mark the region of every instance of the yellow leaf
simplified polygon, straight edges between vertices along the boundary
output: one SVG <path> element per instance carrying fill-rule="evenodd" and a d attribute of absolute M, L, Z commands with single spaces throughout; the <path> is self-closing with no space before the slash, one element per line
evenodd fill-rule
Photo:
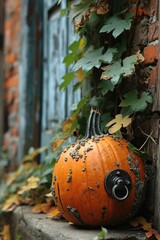
<path fill-rule="evenodd" d="M 112 134 L 113 134 L 119 130 L 122 128 L 120 127 L 126 127 L 130 125 L 132 120 L 132 119 L 128 117 L 130 116 L 127 116 L 123 118 L 122 114 L 119 114 L 114 117 L 116 118 L 112 120 L 105 126 L 110 127 L 109 129 L 109 133 Z"/>
<path fill-rule="evenodd" d="M 140 224 L 142 226 L 143 230 L 147 231 L 151 229 L 152 228 L 151 223 L 147 222 L 147 221 L 144 217 L 140 216 L 138 217 L 137 217 L 130 221 L 130 225 L 134 227 L 138 227 Z"/>
<path fill-rule="evenodd" d="M 40 181 L 40 178 L 32 176 L 33 177 L 31 177 L 27 180 L 29 184 L 36 183 Z"/>
<path fill-rule="evenodd" d="M 36 189 L 38 186 L 38 182 L 41 180 L 38 178 L 33 176 L 31 177 L 27 180 L 28 184 L 21 187 L 22 188 L 18 191 L 18 195 L 19 193 L 20 195 L 27 191 L 32 189 Z"/>
<path fill-rule="evenodd" d="M 5 212 L 13 211 L 19 204 L 20 206 L 21 201 L 20 197 L 16 194 L 12 194 L 14 195 L 10 195 L 8 199 L 4 202 L 2 209 L 2 211 L 7 211 Z"/>
<path fill-rule="evenodd" d="M 12 184 L 17 177 L 19 176 L 19 172 L 17 171 L 18 172 L 14 172 L 9 175 L 7 179 L 6 183 L 8 186 Z"/>
<path fill-rule="evenodd" d="M 79 49 L 82 50 L 83 50 L 86 44 L 86 38 L 83 36 L 80 40 L 79 45 Z"/>
<path fill-rule="evenodd" d="M 48 203 L 43 203 L 37 204 L 33 207 L 32 212 L 35 213 L 48 213 L 52 207 L 52 205 L 49 201 Z"/>
<path fill-rule="evenodd" d="M 77 78 L 79 82 L 83 81 L 84 77 L 85 79 L 86 73 L 81 69 L 83 68 L 81 68 L 77 70 Z"/>
<path fill-rule="evenodd" d="M 52 143 L 52 150 L 55 151 L 66 139 L 67 138 L 63 138 L 57 137 Z"/>
<path fill-rule="evenodd" d="M 58 209 L 57 207 L 52 207 L 48 213 L 46 217 L 49 219 L 55 220 L 59 220 L 62 219 L 62 215 Z"/>
<path fill-rule="evenodd" d="M 63 122 L 62 127 L 64 133 L 66 133 L 70 131 L 72 124 L 77 118 L 77 115 L 73 115 L 65 121 Z"/>
<path fill-rule="evenodd" d="M 9 225 L 4 225 L 2 235 L 3 233 L 3 240 L 11 240 L 11 236 L 10 227 Z"/>

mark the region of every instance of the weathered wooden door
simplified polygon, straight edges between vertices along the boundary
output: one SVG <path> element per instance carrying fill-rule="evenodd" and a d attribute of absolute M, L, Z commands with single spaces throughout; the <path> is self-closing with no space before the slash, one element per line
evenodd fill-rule
<path fill-rule="evenodd" d="M 36 1 L 28 0 L 22 0 L 22 12 L 21 45 L 21 56 L 19 64 L 20 81 L 19 86 L 19 136 L 18 159 L 20 160 L 28 151 L 30 147 L 38 148 L 40 144 L 40 140 L 41 110 L 41 96 L 42 68 L 42 45 L 43 39 L 42 35 L 43 15 L 43 0 Z"/>
<path fill-rule="evenodd" d="M 66 8 L 67 4 L 67 0 L 63 0 L 61 4 L 58 4 L 58 1 L 49 0 L 45 0 L 44 3 L 44 64 L 43 87 L 43 96 L 42 119 L 42 134 L 41 143 L 42 145 L 46 144 L 50 137 L 52 133 L 56 130 L 60 123 L 68 117 L 71 111 L 71 107 L 73 103 L 77 102 L 80 97 L 80 92 L 75 94 L 73 92 L 72 86 L 69 86 L 66 91 L 60 91 L 59 86 L 62 81 L 62 76 L 68 71 L 64 63 L 63 65 L 63 60 L 67 53 L 69 45 L 75 38 L 74 28 L 70 20 L 66 17 L 61 17 L 61 9 Z"/>

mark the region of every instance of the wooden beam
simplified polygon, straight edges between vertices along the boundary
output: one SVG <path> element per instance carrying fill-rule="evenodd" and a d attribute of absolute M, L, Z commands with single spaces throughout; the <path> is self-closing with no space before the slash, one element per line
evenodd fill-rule
<path fill-rule="evenodd" d="M 159 144 L 157 152 L 156 170 L 155 182 L 155 186 L 154 190 L 155 194 L 154 199 L 154 227 L 158 230 L 160 231 L 160 119 L 159 121 L 159 125 L 157 130 L 159 133 Z M 160 112 L 160 60 L 160 43 L 159 41 L 158 52 L 158 77 L 156 87 L 156 93 L 154 98 L 153 111 Z M 160 0 L 159 1 L 158 11 L 159 13 L 159 20 L 160 18 Z M 160 39 L 160 27 L 159 30 L 159 38 L 157 39 Z"/>

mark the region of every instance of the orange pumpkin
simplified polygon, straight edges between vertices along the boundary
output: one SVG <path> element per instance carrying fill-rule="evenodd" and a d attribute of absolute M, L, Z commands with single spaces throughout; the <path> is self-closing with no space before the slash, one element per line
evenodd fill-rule
<path fill-rule="evenodd" d="M 99 123 L 100 114 L 93 110 L 92 109 L 88 122 L 87 135 L 84 139 L 80 140 L 65 148 L 54 166 L 52 186 L 51 190 L 56 204 L 63 215 L 68 221 L 77 225 L 98 226 L 109 226 L 119 224 L 126 221 L 134 215 L 135 215 L 144 197 L 145 187 L 145 177 L 144 164 L 138 155 L 130 150 L 126 141 L 122 139 L 112 136 L 104 135 L 100 132 Z"/>

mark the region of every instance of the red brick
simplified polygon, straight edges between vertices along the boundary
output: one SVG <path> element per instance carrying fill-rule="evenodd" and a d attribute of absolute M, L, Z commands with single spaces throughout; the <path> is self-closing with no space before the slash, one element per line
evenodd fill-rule
<path fill-rule="evenodd" d="M 154 67 L 151 71 L 150 73 L 148 87 L 151 88 L 155 88 L 158 77 L 158 67 Z"/>
<path fill-rule="evenodd" d="M 6 58 L 5 62 L 8 64 L 12 64 L 16 61 L 18 57 L 17 58 L 17 54 L 13 53 L 10 53 Z"/>
<path fill-rule="evenodd" d="M 151 64 L 157 62 L 158 58 L 158 45 L 151 45 L 146 47 L 145 46 L 143 54 L 145 59 L 145 62 L 143 63 L 147 64 Z"/>
<path fill-rule="evenodd" d="M 150 0 L 150 14 L 149 12 L 150 17 L 155 17 L 156 20 L 158 20 L 158 8 L 159 10 L 158 6 L 159 0 Z"/>
<path fill-rule="evenodd" d="M 140 16 L 147 15 L 148 17 L 150 13 L 149 9 L 149 6 L 147 7 L 142 8 L 141 3 L 138 8 L 137 15 Z"/>
<path fill-rule="evenodd" d="M 150 42 L 154 41 L 158 39 L 158 21 L 149 25 L 148 40 Z"/>
<path fill-rule="evenodd" d="M 12 77 L 5 81 L 4 86 L 5 88 L 9 88 L 18 86 L 19 82 L 19 77 L 17 73 L 16 75 L 12 76 Z"/>

